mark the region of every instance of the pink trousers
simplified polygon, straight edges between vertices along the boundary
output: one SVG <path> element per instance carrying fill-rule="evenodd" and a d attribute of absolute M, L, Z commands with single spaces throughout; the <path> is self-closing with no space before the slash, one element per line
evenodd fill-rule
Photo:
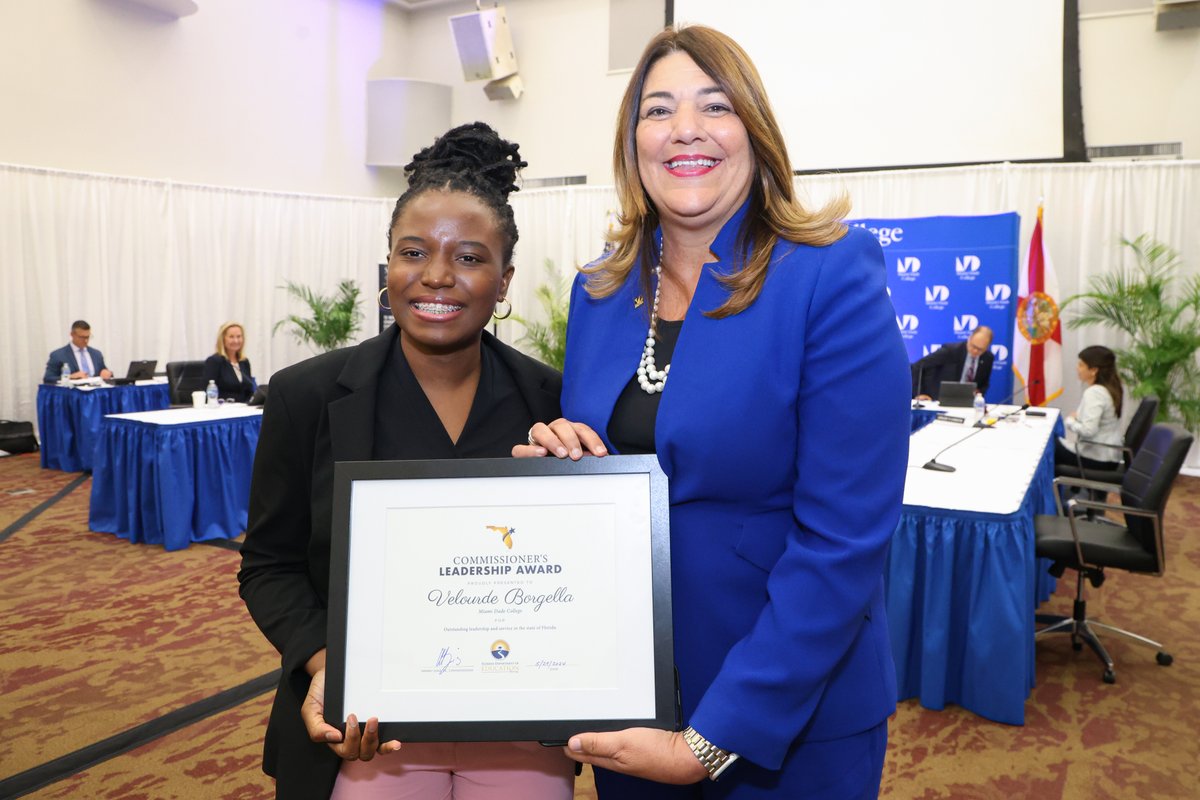
<path fill-rule="evenodd" d="M 574 762 L 567 758 L 559 747 L 544 747 L 534 742 L 463 742 L 459 743 L 405 743 L 399 752 L 375 757 L 370 761 L 343 761 L 331 800 L 502 800 L 572 800 L 574 792 Z"/>

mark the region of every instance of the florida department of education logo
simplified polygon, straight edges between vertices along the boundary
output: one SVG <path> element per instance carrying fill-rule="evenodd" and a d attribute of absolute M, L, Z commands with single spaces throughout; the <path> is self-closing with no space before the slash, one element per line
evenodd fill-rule
<path fill-rule="evenodd" d="M 1053 298 L 1043 292 L 1031 292 L 1028 296 L 1020 299 L 1016 312 L 1016 326 L 1020 334 L 1033 345 L 1040 344 L 1051 338 L 1059 326 L 1059 309 Z"/>
<path fill-rule="evenodd" d="M 511 651 L 507 642 L 503 640 L 497 640 L 490 646 L 490 652 L 494 659 L 501 660 L 507 658 Z"/>
<path fill-rule="evenodd" d="M 486 525 L 485 528 L 489 531 L 500 534 L 504 545 L 509 549 L 513 549 L 513 535 L 516 529 L 502 525 Z"/>

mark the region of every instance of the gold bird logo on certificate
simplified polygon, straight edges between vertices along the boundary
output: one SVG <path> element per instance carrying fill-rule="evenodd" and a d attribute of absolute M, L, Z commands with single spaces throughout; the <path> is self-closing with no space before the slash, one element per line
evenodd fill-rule
<path fill-rule="evenodd" d="M 489 525 L 485 528 L 487 529 L 501 534 L 503 541 L 507 549 L 512 549 L 513 545 L 513 541 L 512 536 L 516 529 L 505 526 L 497 526 Z"/>

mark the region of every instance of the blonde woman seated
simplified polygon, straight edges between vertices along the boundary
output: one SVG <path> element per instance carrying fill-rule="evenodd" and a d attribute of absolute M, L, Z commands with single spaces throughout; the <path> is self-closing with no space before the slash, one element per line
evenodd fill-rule
<path fill-rule="evenodd" d="M 244 356 L 244 332 L 242 326 L 235 322 L 227 322 L 219 328 L 215 353 L 206 359 L 203 376 L 206 383 L 211 380 L 216 383 L 219 397 L 224 401 L 248 402 L 253 395 L 257 385 L 252 377 L 250 363 Z"/>

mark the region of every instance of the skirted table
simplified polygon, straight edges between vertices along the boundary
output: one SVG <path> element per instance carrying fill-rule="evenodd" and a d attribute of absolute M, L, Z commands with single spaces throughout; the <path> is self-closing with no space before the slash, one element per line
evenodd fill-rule
<path fill-rule="evenodd" d="M 109 414 L 165 409 L 169 407 L 168 385 L 165 380 L 120 386 L 62 386 L 46 384 L 39 385 L 36 403 L 41 446 L 40 461 L 42 468 L 61 470 L 67 472 L 89 471 L 93 469 L 93 454 L 104 417 Z"/>
<path fill-rule="evenodd" d="M 911 432 L 914 433 L 929 424 L 934 422 L 939 412 L 938 410 L 924 407 L 914 407 L 911 412 Z"/>
<path fill-rule="evenodd" d="M 904 508 L 891 544 L 885 574 L 887 611 L 897 672 L 899 700 L 915 697 L 927 708 L 940 709 L 951 702 L 994 721 L 1023 725 L 1025 700 L 1035 684 L 1035 607 L 1047 598 L 1056 584 L 1045 569 L 1049 562 L 1035 558 L 1033 515 L 1055 512 L 1053 437 L 1063 431 L 1057 410 L 1046 409 L 1047 417 L 1034 418 L 1017 415 L 965 439 L 977 430 L 966 424 L 934 422 L 912 434 Z M 923 469 L 921 465 L 952 444 L 937 460 L 957 468 L 951 473 Z"/>
<path fill-rule="evenodd" d="M 88 525 L 92 531 L 113 533 L 134 543 L 159 544 L 170 550 L 186 549 L 192 542 L 233 538 L 246 529 L 252 465 L 261 426 L 261 408 L 227 404 L 215 409 L 178 409 L 106 416 L 97 445 Z"/>

